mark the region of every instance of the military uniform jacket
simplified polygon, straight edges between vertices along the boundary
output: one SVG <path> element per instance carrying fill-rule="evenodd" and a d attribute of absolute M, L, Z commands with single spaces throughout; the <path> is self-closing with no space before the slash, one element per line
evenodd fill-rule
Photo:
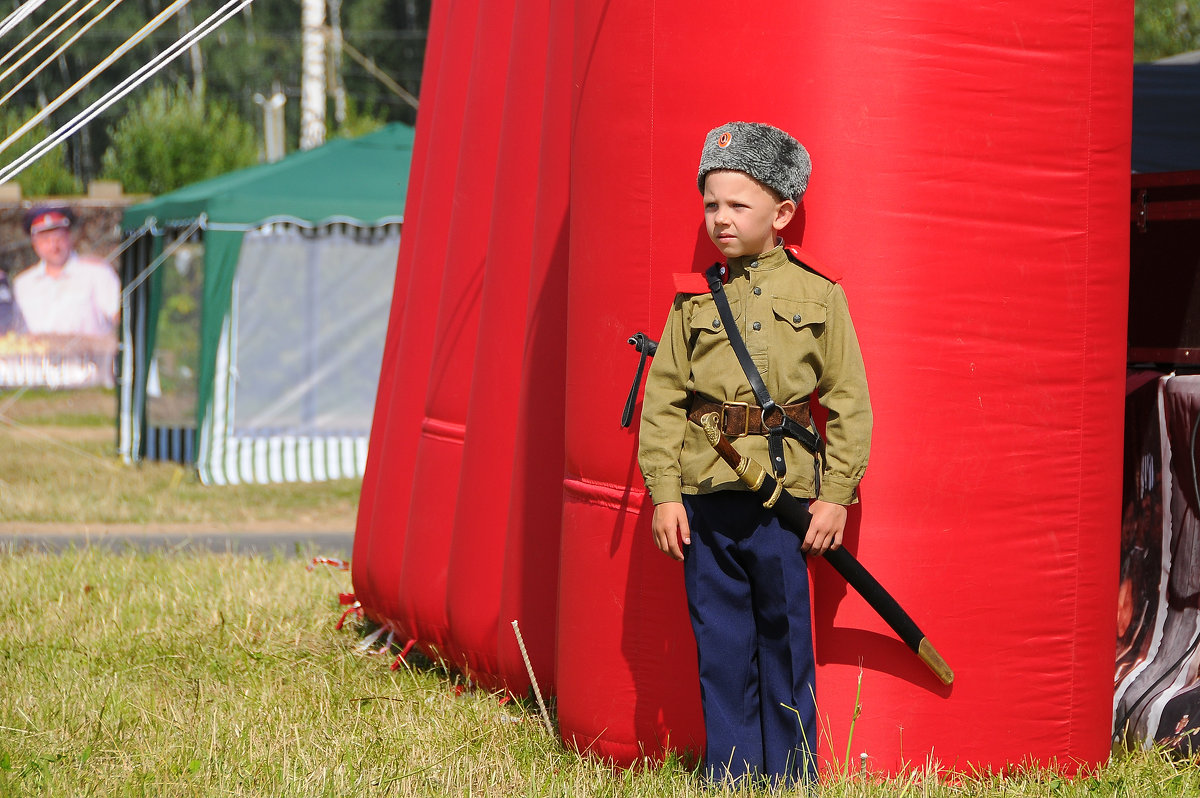
<path fill-rule="evenodd" d="M 781 245 L 759 256 L 730 259 L 726 293 L 745 344 L 776 404 L 803 402 L 814 393 L 828 413 L 826 461 L 819 487 L 821 500 L 842 504 L 854 504 L 869 455 L 872 417 L 863 361 L 844 292 L 839 285 L 789 260 Z M 686 419 L 693 392 L 714 401 L 757 402 L 724 330 L 711 294 L 677 294 L 647 378 L 641 421 L 638 461 L 653 502 L 681 501 L 681 495 L 745 489 L 728 465 L 717 456 L 700 427 Z M 791 437 L 784 437 L 787 491 L 801 498 L 817 498 L 813 454 Z M 763 464 L 769 463 L 766 435 L 751 435 L 733 441 L 735 449 Z"/>

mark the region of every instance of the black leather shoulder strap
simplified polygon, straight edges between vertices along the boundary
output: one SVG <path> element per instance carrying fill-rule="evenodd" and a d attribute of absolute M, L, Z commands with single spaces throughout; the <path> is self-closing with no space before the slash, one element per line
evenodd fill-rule
<path fill-rule="evenodd" d="M 786 465 L 783 453 L 782 436 L 786 434 L 795 439 L 816 455 L 823 450 L 823 441 L 814 431 L 800 425 L 778 409 L 748 351 L 742 338 L 725 293 L 723 276 L 727 267 L 718 262 L 706 271 L 705 276 L 727 336 L 742 369 L 763 412 L 763 421 L 768 430 L 768 446 L 774 472 L 781 477 L 786 473 Z M 777 413 L 782 421 L 777 425 L 768 424 L 768 415 Z"/>

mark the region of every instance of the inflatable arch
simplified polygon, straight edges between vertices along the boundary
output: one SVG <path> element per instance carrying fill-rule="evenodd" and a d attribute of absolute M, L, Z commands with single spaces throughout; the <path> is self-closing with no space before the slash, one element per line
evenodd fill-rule
<path fill-rule="evenodd" d="M 812 564 L 822 756 L 836 768 L 861 696 L 852 743 L 876 772 L 891 773 L 929 760 L 962 771 L 1029 761 L 1071 768 L 1107 757 L 1112 703 L 1126 313 L 1132 7 L 1070 0 L 964 5 L 924 0 L 836 6 L 804 2 L 763 7 L 743 0 L 617 4 L 598 1 L 450 0 L 436 5 L 426 74 L 435 77 L 418 122 L 419 205 L 408 214 L 393 316 L 355 544 L 354 585 L 370 616 L 450 659 L 479 682 L 525 691 L 528 678 L 512 644 L 511 620 L 519 620 L 537 675 L 557 694 L 562 738 L 579 749 L 623 763 L 703 745 L 694 654 L 679 567 L 653 549 L 647 502 L 634 459 L 637 428 L 618 425 L 638 356 L 625 342 L 636 331 L 657 338 L 672 294 L 672 273 L 702 269 L 717 257 L 700 227 L 694 170 L 705 131 L 731 118 L 769 121 L 794 132 L 813 154 L 814 172 L 802 215 L 784 234 L 841 273 L 866 359 L 876 421 L 872 463 L 848 532 L 848 546 L 916 619 L 957 673 L 953 686 L 942 686 L 824 562 Z"/>

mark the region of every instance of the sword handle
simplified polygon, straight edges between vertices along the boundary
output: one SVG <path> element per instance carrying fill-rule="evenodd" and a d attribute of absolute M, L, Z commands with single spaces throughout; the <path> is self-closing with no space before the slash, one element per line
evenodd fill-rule
<path fill-rule="evenodd" d="M 753 458 L 743 458 L 721 432 L 719 428 L 720 420 L 716 412 L 703 415 L 700 420 L 701 425 L 710 444 L 722 459 L 732 468 L 739 479 L 753 491 L 758 491 L 765 481 L 766 472 Z"/>

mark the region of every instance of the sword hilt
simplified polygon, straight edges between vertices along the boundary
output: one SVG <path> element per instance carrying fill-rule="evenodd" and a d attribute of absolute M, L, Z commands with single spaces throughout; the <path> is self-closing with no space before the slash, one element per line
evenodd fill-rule
<path fill-rule="evenodd" d="M 766 471 L 752 458 L 741 456 L 719 429 L 720 420 L 718 412 L 704 414 L 700 419 L 701 425 L 710 444 L 727 464 L 731 466 L 739 479 L 753 491 L 758 491 L 765 479 Z"/>

